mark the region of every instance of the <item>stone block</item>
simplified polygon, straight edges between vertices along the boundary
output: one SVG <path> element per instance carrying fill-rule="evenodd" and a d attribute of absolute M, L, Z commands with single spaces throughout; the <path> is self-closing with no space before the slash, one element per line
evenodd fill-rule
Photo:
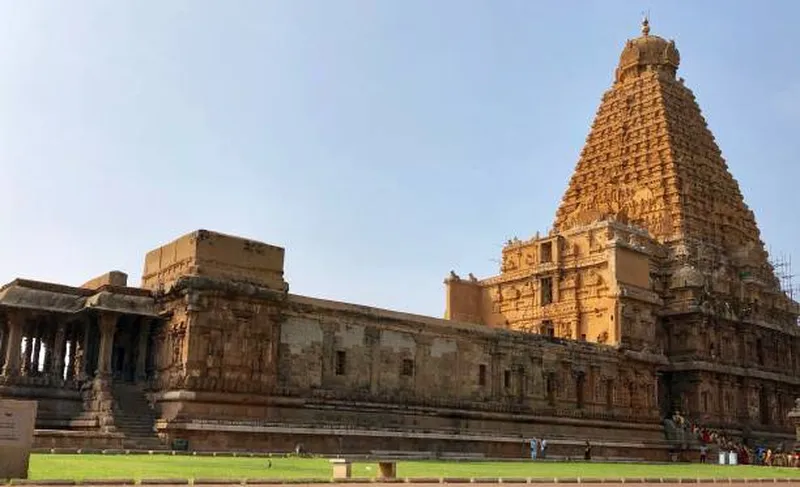
<path fill-rule="evenodd" d="M 0 479 L 27 479 L 30 454 L 33 444 L 35 421 L 37 410 L 37 401 L 30 401 L 0 399 Z"/>
<path fill-rule="evenodd" d="M 396 478 L 397 474 L 396 469 L 396 462 L 392 461 L 381 461 L 378 463 L 379 471 L 379 479 L 392 479 Z"/>
<path fill-rule="evenodd" d="M 339 458 L 329 460 L 332 466 L 332 477 L 334 480 L 339 479 L 350 479 L 352 470 L 352 464 L 350 460 Z"/>
<path fill-rule="evenodd" d="M 283 276 L 284 256 L 285 252 L 283 248 L 255 241 L 205 230 L 198 230 L 147 253 L 142 278 L 142 287 L 149 290 L 167 289 L 178 279 L 183 276 L 200 276 L 246 283 L 284 292 L 286 285 Z"/>
<path fill-rule="evenodd" d="M 126 287 L 127 285 L 127 274 L 120 271 L 111 271 L 100 276 L 96 277 L 85 283 L 81 286 L 83 288 L 96 290 L 105 286 Z"/>

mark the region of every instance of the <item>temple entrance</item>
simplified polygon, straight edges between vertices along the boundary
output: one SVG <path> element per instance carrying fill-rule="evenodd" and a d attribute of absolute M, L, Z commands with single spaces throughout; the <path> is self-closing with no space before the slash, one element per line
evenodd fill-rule
<path fill-rule="evenodd" d="M 146 358 L 149 339 L 149 323 L 143 324 L 142 320 L 136 317 L 123 316 L 118 321 L 115 332 L 110 367 L 110 372 L 116 381 L 135 382 L 138 374 L 143 378 L 145 374 Z M 142 369 L 137 374 L 137 367 Z"/>

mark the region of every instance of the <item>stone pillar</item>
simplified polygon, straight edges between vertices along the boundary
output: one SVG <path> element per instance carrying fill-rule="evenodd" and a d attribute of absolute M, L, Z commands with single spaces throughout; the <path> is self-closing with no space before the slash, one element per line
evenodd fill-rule
<path fill-rule="evenodd" d="M 78 367 L 78 378 L 83 381 L 91 375 L 90 364 L 90 355 L 91 323 L 88 318 L 84 322 L 83 335 L 80 346 L 81 356 L 77 363 Z"/>
<path fill-rule="evenodd" d="M 148 348 L 148 341 L 151 323 L 150 319 L 146 318 L 142 318 L 140 322 L 137 351 L 137 359 L 135 373 L 135 381 L 146 381 L 146 363 Z"/>
<path fill-rule="evenodd" d="M 8 344 L 8 335 L 4 321 L 0 321 L 0 370 L 2 370 L 4 363 L 7 348 Z"/>
<path fill-rule="evenodd" d="M 51 377 L 62 381 L 64 377 L 65 353 L 66 323 L 61 322 L 58 323 L 53 346 L 52 359 L 52 368 L 50 371 Z"/>
<path fill-rule="evenodd" d="M 371 393 L 375 395 L 379 394 L 380 376 L 380 329 L 375 327 L 367 327 L 365 330 L 365 339 L 368 349 L 370 367 L 369 372 L 369 388 Z"/>
<path fill-rule="evenodd" d="M 8 330 L 5 360 L 3 371 L 3 376 L 18 376 L 20 372 L 20 357 L 22 334 L 23 315 L 17 311 L 10 311 L 7 317 Z"/>
<path fill-rule="evenodd" d="M 25 354 L 23 358 L 22 365 L 22 375 L 27 376 L 31 375 L 32 365 L 32 356 L 33 350 L 35 343 L 33 336 L 35 327 L 28 327 L 27 333 L 25 337 Z"/>
<path fill-rule="evenodd" d="M 501 364 L 503 357 L 502 353 L 495 351 L 491 352 L 490 371 L 490 385 L 491 395 L 494 397 L 499 397 L 503 395 L 502 383 L 503 379 L 502 375 Z"/>
<path fill-rule="evenodd" d="M 95 373 L 96 377 L 103 378 L 109 378 L 111 374 L 111 363 L 113 348 L 113 341 L 118 317 L 116 313 L 104 312 L 100 313 L 98 322 L 101 336 L 97 367 Z"/>
<path fill-rule="evenodd" d="M 323 387 L 330 387 L 332 379 L 335 379 L 336 375 L 336 353 L 335 334 L 334 330 L 327 327 L 323 327 L 322 350 L 322 379 L 321 379 Z M 349 366 L 346 359 L 345 374 L 347 374 Z M 178 362 L 178 366 L 180 366 L 180 362 Z"/>
<path fill-rule="evenodd" d="M 43 371 L 45 375 L 50 376 L 54 367 L 54 360 L 56 351 L 55 348 L 55 337 L 52 329 L 48 326 L 44 328 L 43 335 L 44 359 L 44 366 Z"/>
<path fill-rule="evenodd" d="M 75 379 L 76 375 L 76 371 L 79 370 L 76 365 L 77 352 L 78 340 L 78 335 L 77 331 L 74 327 L 70 333 L 69 348 L 69 355 L 68 359 L 69 365 L 66 376 L 67 380 L 71 380 Z"/>
<path fill-rule="evenodd" d="M 423 335 L 417 335 L 416 340 L 416 348 L 414 356 L 410 358 L 413 362 L 413 375 L 411 383 L 414 391 L 421 391 L 425 390 L 421 386 L 425 383 L 426 376 L 429 377 L 428 372 L 428 365 L 432 343 L 432 337 Z M 423 392 L 427 393 L 428 391 Z"/>
<path fill-rule="evenodd" d="M 32 336 L 33 339 L 31 341 L 33 345 L 32 351 L 32 355 L 29 367 L 29 375 L 35 376 L 39 373 L 40 354 L 42 346 L 42 332 L 41 325 L 37 324 L 34 329 Z"/>

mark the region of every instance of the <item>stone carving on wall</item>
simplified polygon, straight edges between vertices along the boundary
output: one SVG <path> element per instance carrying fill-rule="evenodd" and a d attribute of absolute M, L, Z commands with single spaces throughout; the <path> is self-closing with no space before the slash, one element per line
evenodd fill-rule
<path fill-rule="evenodd" d="M 507 272 L 515 270 L 519 267 L 519 260 L 517 255 L 512 254 L 512 252 L 504 252 L 502 261 L 501 272 Z"/>
<path fill-rule="evenodd" d="M 172 367 L 183 365 L 182 356 L 183 348 L 185 339 L 187 326 L 185 321 L 181 321 L 179 322 L 173 323 L 169 330 L 168 335 L 169 344 L 171 355 L 170 363 Z"/>
<path fill-rule="evenodd" d="M 526 266 L 529 267 L 536 265 L 536 254 L 532 251 L 530 251 L 525 253 L 525 258 L 524 256 Z"/>
<path fill-rule="evenodd" d="M 207 369 L 213 370 L 220 366 L 224 361 L 224 346 L 221 330 L 211 330 L 206 336 L 208 347 L 208 353 L 206 363 Z"/>
<path fill-rule="evenodd" d="M 569 322 L 565 321 L 561 321 L 558 325 L 558 337 L 568 338 L 572 337 L 572 330 Z"/>

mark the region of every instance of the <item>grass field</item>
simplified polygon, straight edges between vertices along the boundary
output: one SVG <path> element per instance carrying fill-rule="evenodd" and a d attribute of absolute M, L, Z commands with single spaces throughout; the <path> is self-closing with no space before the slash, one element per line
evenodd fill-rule
<path fill-rule="evenodd" d="M 32 454 L 30 466 L 30 478 L 35 480 L 52 479 L 166 479 L 173 478 L 238 479 L 298 478 L 309 479 L 330 479 L 331 467 L 327 459 L 271 458 L 249 458 L 149 455 L 100 455 Z M 771 468 L 765 467 L 686 464 L 659 465 L 544 462 L 477 462 L 406 461 L 398 463 L 398 477 L 522 477 L 647 478 L 708 478 L 712 477 L 753 478 L 791 477 L 800 479 L 800 469 Z M 374 477 L 377 469 L 375 464 L 353 463 L 353 475 L 357 477 Z M 272 467 L 268 468 L 268 461 L 272 461 Z"/>

